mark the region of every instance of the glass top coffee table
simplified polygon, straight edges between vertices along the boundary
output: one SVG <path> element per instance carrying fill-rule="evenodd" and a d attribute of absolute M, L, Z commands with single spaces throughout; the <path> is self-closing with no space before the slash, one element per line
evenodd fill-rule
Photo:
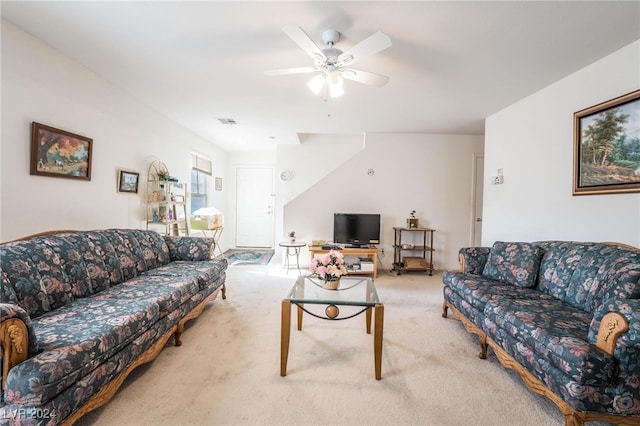
<path fill-rule="evenodd" d="M 366 317 L 366 333 L 371 334 L 371 328 L 372 310 L 374 314 L 374 354 L 375 376 L 377 380 L 381 379 L 382 342 L 383 338 L 384 306 L 380 301 L 372 279 L 365 277 L 342 277 L 337 290 L 330 290 L 322 288 L 320 279 L 312 276 L 299 276 L 286 298 L 282 300 L 281 311 L 281 365 L 280 370 L 281 376 L 286 376 L 286 372 L 290 339 L 291 321 L 291 304 L 297 305 L 297 329 L 302 330 L 302 322 L 303 312 L 321 319 L 332 320 L 342 320 L 352 318 L 364 312 Z M 313 312 L 306 305 L 325 305 L 324 313 Z"/>

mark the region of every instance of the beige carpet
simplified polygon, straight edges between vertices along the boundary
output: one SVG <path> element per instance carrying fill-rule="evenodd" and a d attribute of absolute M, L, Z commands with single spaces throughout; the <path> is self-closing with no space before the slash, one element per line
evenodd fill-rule
<path fill-rule="evenodd" d="M 457 320 L 441 318 L 441 274 L 408 273 L 398 277 L 387 272 L 378 277 L 376 285 L 385 307 L 382 380 L 374 380 L 373 337 L 365 333 L 364 315 L 345 321 L 327 321 L 306 316 L 302 332 L 292 330 L 287 377 L 279 376 L 280 344 L 280 302 L 294 282 L 293 270 L 287 278 L 276 258 L 269 265 L 229 267 L 227 300 L 216 299 L 185 331 L 181 348 L 169 344 L 154 361 L 136 370 L 108 405 L 87 415 L 78 422 L 83 425 L 435 425 L 563 425 L 564 421 L 558 409 L 549 401 L 529 391 L 515 374 L 503 368 L 491 352 L 487 360 L 479 360 L 477 338 L 467 333 Z"/>

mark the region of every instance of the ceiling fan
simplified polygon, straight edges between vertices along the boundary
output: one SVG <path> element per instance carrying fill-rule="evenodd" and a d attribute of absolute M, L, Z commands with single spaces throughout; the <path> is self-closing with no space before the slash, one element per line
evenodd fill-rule
<path fill-rule="evenodd" d="M 344 94 L 343 84 L 345 79 L 373 86 L 384 86 L 388 81 L 390 77 L 349 67 L 353 64 L 365 57 L 381 51 L 392 45 L 390 37 L 384 33 L 379 31 L 368 37 L 345 52 L 335 47 L 340 37 L 340 33 L 335 30 L 327 30 L 321 35 L 326 47 L 321 50 L 299 26 L 286 26 L 282 30 L 314 60 L 314 67 L 304 67 L 267 70 L 265 74 L 271 76 L 307 73 L 319 73 L 306 84 L 316 94 L 323 93 L 326 101 L 327 95 L 333 98 Z"/>

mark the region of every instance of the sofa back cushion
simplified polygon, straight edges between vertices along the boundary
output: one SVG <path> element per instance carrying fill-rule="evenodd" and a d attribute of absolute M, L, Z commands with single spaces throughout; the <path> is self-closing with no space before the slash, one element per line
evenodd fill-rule
<path fill-rule="evenodd" d="M 18 304 L 19 302 L 17 296 L 9 279 L 5 271 L 0 268 L 0 303 L 5 303 Z"/>
<path fill-rule="evenodd" d="M 536 245 L 532 243 L 520 242 L 506 242 L 496 241 L 492 247 L 482 274 L 485 277 L 521 287 L 525 287 L 530 288 L 536 285 L 542 250 Z"/>
<path fill-rule="evenodd" d="M 622 298 L 640 298 L 640 286 L 638 282 L 640 275 L 640 251 L 635 252 L 605 244 L 596 244 L 587 251 L 578 265 L 576 270 L 572 277 L 567 290 L 567 302 L 588 312 L 592 312 L 606 300 L 611 297 Z"/>
<path fill-rule="evenodd" d="M 621 298 L 640 298 L 640 250 L 627 249 L 604 243 L 557 241 L 536 242 L 543 248 L 544 254 L 541 263 L 538 288 L 584 311 L 591 312 L 606 300 L 612 297 Z"/>
<path fill-rule="evenodd" d="M 72 290 L 58 254 L 47 245 L 43 243 L 42 238 L 35 238 L 30 240 L 10 243 L 0 246 L 0 268 L 5 275 L 5 279 L 10 283 L 13 289 L 13 295 L 7 291 L 7 298 L 16 298 L 19 305 L 33 318 L 40 316 L 45 313 L 70 303 L 73 299 Z"/>
<path fill-rule="evenodd" d="M 83 241 L 80 233 L 65 233 L 42 237 L 41 241 L 45 244 L 58 255 L 67 276 L 74 298 L 81 298 L 92 294 L 92 287 L 91 280 L 87 271 L 87 265 L 85 262 L 85 257 L 91 257 L 86 255 L 86 250 L 83 250 Z"/>
<path fill-rule="evenodd" d="M 559 299 L 566 301 L 566 295 L 569 284 L 573 275 L 585 252 L 591 247 L 592 243 L 581 243 L 569 241 L 540 241 L 535 243 L 543 249 L 543 255 L 541 259 L 538 283 L 538 289 Z"/>
<path fill-rule="evenodd" d="M 168 248 L 164 242 L 163 237 L 158 233 L 154 231 L 138 230 L 128 230 L 126 231 L 131 239 L 135 239 L 140 248 L 140 252 L 144 265 L 141 263 L 140 265 L 139 272 L 144 272 L 140 270 L 143 267 L 145 271 L 154 269 L 168 263 L 169 259 Z"/>

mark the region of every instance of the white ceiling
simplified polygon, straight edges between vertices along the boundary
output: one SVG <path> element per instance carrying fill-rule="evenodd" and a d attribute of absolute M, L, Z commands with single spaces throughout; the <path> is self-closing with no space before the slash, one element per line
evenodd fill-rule
<path fill-rule="evenodd" d="M 147 1 L 139 2 L 2 2 L 2 16 L 71 57 L 195 133 L 229 151 L 267 149 L 275 143 L 297 143 L 310 133 L 408 132 L 412 133 L 483 134 L 485 117 L 616 50 L 640 38 L 640 1 L 471 2 L 447 1 L 261 2 L 216 1 L 184 2 Z M 311 66 L 313 61 L 280 29 L 287 25 L 300 25 L 319 46 L 325 29 L 336 29 L 343 35 L 337 46 L 344 51 L 380 29 L 392 38 L 393 47 L 358 62 L 357 68 L 390 76 L 388 85 L 378 88 L 346 81 L 344 97 L 326 101 L 310 92 L 305 84 L 313 75 L 264 76 L 264 69 Z M 221 124 L 217 118 L 234 118 L 239 124 L 231 126 Z"/>

